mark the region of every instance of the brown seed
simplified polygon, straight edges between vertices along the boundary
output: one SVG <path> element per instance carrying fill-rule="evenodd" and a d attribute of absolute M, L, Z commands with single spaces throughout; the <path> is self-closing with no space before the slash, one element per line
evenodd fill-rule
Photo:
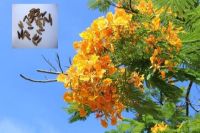
<path fill-rule="evenodd" d="M 49 20 L 45 17 L 44 16 L 44 20 L 49 23 Z"/>
<path fill-rule="evenodd" d="M 29 31 L 30 30 L 34 29 L 34 27 L 28 27 Z"/>
<path fill-rule="evenodd" d="M 42 38 L 42 37 L 37 40 L 37 44 L 39 44 L 41 42 Z"/>
<path fill-rule="evenodd" d="M 42 35 L 42 32 L 38 30 L 36 30 L 39 35 Z"/>
<path fill-rule="evenodd" d="M 32 40 L 33 43 L 36 47 L 38 45 L 36 41 L 34 40 Z"/>
<path fill-rule="evenodd" d="M 32 25 L 29 21 L 25 22 L 27 23 L 27 25 L 31 27 Z"/>
<path fill-rule="evenodd" d="M 51 27 L 53 23 L 52 20 L 51 14 L 49 14 L 49 20 Z"/>
<path fill-rule="evenodd" d="M 24 23 L 26 19 L 28 19 L 27 15 L 26 15 L 23 20 Z"/>
<path fill-rule="evenodd" d="M 45 30 L 46 29 L 42 28 L 38 30 L 41 32 L 44 32 Z"/>
<path fill-rule="evenodd" d="M 30 35 L 30 34 L 26 29 L 24 32 L 24 36 L 28 38 L 30 40 L 31 40 Z"/>
<path fill-rule="evenodd" d="M 18 35 L 18 39 L 22 38 L 21 37 L 21 35 L 19 31 L 17 31 Z"/>
<path fill-rule="evenodd" d="M 24 37 L 24 32 L 22 28 L 21 32 L 17 31 L 18 35 L 18 39 L 21 39 L 21 37 L 23 41 Z"/>
<path fill-rule="evenodd" d="M 40 27 L 41 28 L 43 28 L 43 25 L 41 21 L 40 20 L 36 20 L 36 25 Z"/>
<path fill-rule="evenodd" d="M 33 23 L 35 17 L 33 15 L 29 20 L 30 23 Z"/>
<path fill-rule="evenodd" d="M 45 11 L 46 12 L 42 13 L 42 17 L 44 17 L 45 16 L 47 12 Z"/>
<path fill-rule="evenodd" d="M 22 22 L 21 20 L 18 25 L 20 28 L 21 29 L 25 28 L 24 27 L 23 23 Z"/>
<path fill-rule="evenodd" d="M 45 23 L 45 19 L 43 19 L 43 26 L 44 28 L 46 21 Z"/>
<path fill-rule="evenodd" d="M 35 41 L 39 39 L 39 36 L 36 34 L 35 34 L 32 39 L 33 40 Z"/>
<path fill-rule="evenodd" d="M 38 16 L 38 18 L 42 17 L 43 14 L 41 12 Z"/>
<path fill-rule="evenodd" d="M 30 13 L 35 11 L 37 9 L 33 8 L 29 11 Z"/>

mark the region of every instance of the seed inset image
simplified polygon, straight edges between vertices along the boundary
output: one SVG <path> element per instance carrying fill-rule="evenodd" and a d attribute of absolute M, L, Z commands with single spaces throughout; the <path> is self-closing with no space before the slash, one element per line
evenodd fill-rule
<path fill-rule="evenodd" d="M 54 4 L 14 4 L 12 8 L 12 37 L 13 47 L 16 48 L 57 48 L 57 42 L 58 44 L 57 35 L 57 6 Z"/>

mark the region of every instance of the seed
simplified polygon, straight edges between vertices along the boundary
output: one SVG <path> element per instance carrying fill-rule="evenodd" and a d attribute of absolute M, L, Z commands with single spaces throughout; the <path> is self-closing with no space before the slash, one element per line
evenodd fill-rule
<path fill-rule="evenodd" d="M 42 35 L 42 32 L 40 30 L 36 30 L 39 35 Z"/>
<path fill-rule="evenodd" d="M 21 20 L 18 25 L 20 28 L 21 29 L 25 28 L 24 27 L 23 23 L 22 22 Z"/>
<path fill-rule="evenodd" d="M 27 23 L 27 25 L 31 27 L 32 25 L 30 22 L 30 21 L 25 22 Z"/>
<path fill-rule="evenodd" d="M 21 37 L 23 41 L 24 37 L 24 32 L 22 28 L 21 32 L 17 31 L 18 35 L 18 38 L 21 39 Z"/>
<path fill-rule="evenodd" d="M 47 11 L 46 10 L 43 14 L 42 12 L 42 17 L 44 17 L 46 15 Z"/>
<path fill-rule="evenodd" d="M 42 28 L 38 30 L 41 32 L 44 32 L 46 30 Z"/>
<path fill-rule="evenodd" d="M 26 19 L 28 19 L 27 15 L 26 15 L 23 20 L 24 23 Z"/>
<path fill-rule="evenodd" d="M 38 45 L 36 41 L 34 40 L 32 40 L 33 43 L 36 47 Z"/>
<path fill-rule="evenodd" d="M 30 40 L 31 40 L 30 35 L 30 34 L 26 29 L 24 32 L 24 36 L 25 36 Z"/>
<path fill-rule="evenodd" d="M 37 42 L 37 44 L 41 42 L 42 38 L 43 37 L 40 37 Z"/>
<path fill-rule="evenodd" d="M 34 29 L 34 27 L 28 27 L 29 31 L 30 30 Z"/>
<path fill-rule="evenodd" d="M 44 20 L 49 23 L 49 20 L 45 17 L 44 16 Z"/>
<path fill-rule="evenodd" d="M 34 40 L 38 40 L 39 36 L 36 34 L 35 34 L 32 39 Z"/>
<path fill-rule="evenodd" d="M 50 13 L 49 16 L 49 20 L 51 27 L 53 23 L 52 22 L 52 18 Z"/>

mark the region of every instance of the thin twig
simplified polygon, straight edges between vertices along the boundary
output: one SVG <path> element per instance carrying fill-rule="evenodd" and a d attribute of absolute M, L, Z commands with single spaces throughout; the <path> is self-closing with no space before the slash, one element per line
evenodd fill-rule
<path fill-rule="evenodd" d="M 188 102 L 190 106 L 194 111 L 199 112 L 200 112 L 200 110 L 197 110 L 190 101 L 190 98 Z"/>
<path fill-rule="evenodd" d="M 69 56 L 69 62 L 71 66 L 72 64 L 72 62 L 70 57 Z"/>
<path fill-rule="evenodd" d="M 49 60 L 48 60 L 42 55 L 43 58 L 48 65 L 53 68 L 54 71 L 58 71 L 57 70 L 52 64 Z"/>
<path fill-rule="evenodd" d="M 189 116 L 189 100 L 190 102 L 189 97 L 190 93 L 193 82 L 194 81 L 190 81 L 189 86 L 188 86 L 185 98 L 186 108 L 186 116 Z"/>
<path fill-rule="evenodd" d="M 37 72 L 42 73 L 50 74 L 54 74 L 57 75 L 62 73 L 60 72 L 56 72 L 45 70 L 41 70 L 40 69 L 36 70 Z"/>
<path fill-rule="evenodd" d="M 57 52 L 56 56 L 57 58 L 57 62 L 62 73 L 63 73 L 63 68 L 62 70 L 60 58 Z"/>
<path fill-rule="evenodd" d="M 21 74 L 19 75 L 24 79 L 32 82 L 43 83 L 57 82 L 57 80 L 56 79 L 46 80 L 36 80 L 25 76 Z"/>

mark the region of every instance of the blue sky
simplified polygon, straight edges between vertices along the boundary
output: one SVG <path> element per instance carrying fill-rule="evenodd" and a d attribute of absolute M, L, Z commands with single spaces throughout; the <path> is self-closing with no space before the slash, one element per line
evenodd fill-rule
<path fill-rule="evenodd" d="M 22 73 L 37 79 L 43 79 L 44 75 L 39 74 L 34 71 L 37 69 L 49 69 L 49 67 L 42 58 L 43 55 L 56 64 L 55 59 L 55 54 L 59 53 L 62 62 L 65 66 L 69 66 L 68 58 L 74 56 L 75 52 L 72 46 L 73 41 L 80 40 L 79 33 L 88 27 L 94 19 L 105 14 L 100 13 L 96 11 L 88 9 L 87 0 L 21 0 L 0 0 L 0 14 L 1 18 L 0 25 L 0 37 L 1 41 L 0 48 L 0 99 L 0 133 L 72 133 L 101 133 L 110 128 L 106 129 L 102 128 L 98 120 L 94 118 L 94 116 L 89 117 L 85 122 L 78 122 L 71 124 L 67 123 L 70 116 L 61 108 L 66 107 L 66 104 L 63 100 L 63 96 L 65 89 L 61 83 L 38 84 L 26 81 L 20 78 L 18 74 Z M 56 3 L 59 7 L 59 49 L 12 49 L 11 30 L 12 32 L 11 21 L 11 8 L 13 3 Z"/>
<path fill-rule="evenodd" d="M 101 133 L 108 129 L 101 128 L 102 127 L 97 119 L 92 116 L 85 122 L 79 122 L 72 124 L 68 124 L 69 115 L 63 111 L 62 107 L 66 107 L 66 104 L 63 100 L 63 96 L 65 89 L 62 84 L 58 83 L 40 84 L 32 83 L 24 80 L 19 77 L 19 74 L 22 73 L 37 79 L 43 79 L 44 75 L 36 73 L 35 70 L 41 68 L 45 69 L 45 68 L 49 69 L 49 67 L 42 58 L 43 55 L 56 64 L 55 59 L 55 55 L 58 51 L 62 62 L 65 66 L 69 65 L 68 58 L 74 56 L 75 52 L 72 46 L 73 41 L 80 40 L 79 33 L 88 27 L 94 19 L 105 14 L 88 9 L 87 0 L 12 0 L 0 0 L 0 14 L 1 18 L 0 25 L 1 34 L 0 55 L 0 75 L 0 115 L 0 132 L 3 133 L 75 133 Z M 59 8 L 59 49 L 12 49 L 11 30 L 12 32 L 11 21 L 12 12 L 11 8 L 13 3 L 54 3 L 58 4 Z"/>

